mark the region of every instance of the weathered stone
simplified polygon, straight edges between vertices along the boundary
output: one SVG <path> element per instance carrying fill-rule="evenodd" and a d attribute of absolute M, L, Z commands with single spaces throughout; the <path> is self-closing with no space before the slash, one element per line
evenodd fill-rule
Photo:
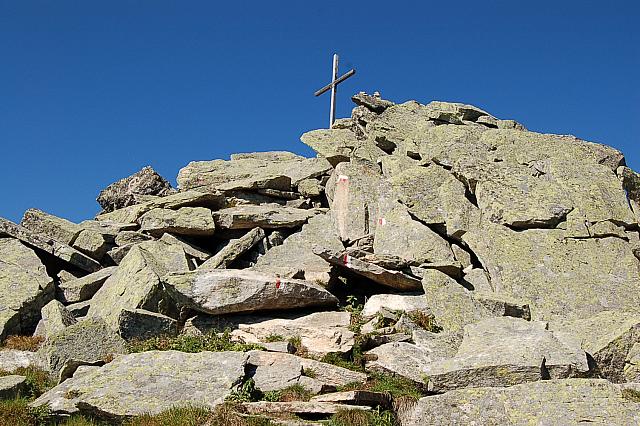
<path fill-rule="evenodd" d="M 78 225 L 65 219 L 57 217 L 37 209 L 28 209 L 24 214 L 22 219 L 20 225 L 37 235 L 55 240 L 63 244 L 70 245 L 72 244 L 82 228 Z"/>
<path fill-rule="evenodd" d="M 361 105 L 364 106 L 371 111 L 377 113 L 382 113 L 386 109 L 396 104 L 390 101 L 382 99 L 379 94 L 369 95 L 364 92 L 359 92 L 359 93 L 351 97 L 352 101 L 357 105 Z"/>
<path fill-rule="evenodd" d="M 333 174 L 334 180 L 327 183 L 327 188 L 331 187 L 332 196 L 331 207 L 331 212 L 338 235 L 344 241 L 354 241 L 376 231 L 376 227 L 380 219 L 385 217 L 388 212 L 397 205 L 390 185 L 383 179 L 377 166 L 373 163 L 362 161 L 353 161 L 346 163 L 342 163 L 337 166 Z"/>
<path fill-rule="evenodd" d="M 168 244 L 178 245 L 184 250 L 187 255 L 200 261 L 204 261 L 211 257 L 211 253 L 208 252 L 198 247 L 182 238 L 173 235 L 165 232 L 159 240 Z"/>
<path fill-rule="evenodd" d="M 622 184 L 622 186 L 625 191 L 630 204 L 630 206 L 636 217 L 636 222 L 640 222 L 640 175 L 626 166 L 621 166 L 616 170 L 616 174 Z"/>
<path fill-rule="evenodd" d="M 212 213 L 209 209 L 201 207 L 183 207 L 176 210 L 166 209 L 153 209 L 143 215 L 139 220 L 141 226 L 141 230 L 158 236 L 164 233 L 173 233 L 181 235 L 202 236 L 206 236 L 213 235 L 215 231 L 215 223 L 213 219 Z"/>
<path fill-rule="evenodd" d="M 381 310 L 398 311 L 410 312 L 417 311 L 421 311 L 426 313 L 430 313 L 428 302 L 424 295 L 390 294 L 377 294 L 370 297 L 365 304 L 361 313 L 363 318 L 372 318 L 378 314 Z"/>
<path fill-rule="evenodd" d="M 75 406 L 79 399 L 76 391 L 72 391 L 73 387 L 73 380 L 68 379 L 46 392 L 37 399 L 29 404 L 32 407 L 38 407 L 46 405 L 49 411 L 58 415 L 65 415 L 78 414 L 80 410 Z M 82 365 L 77 368 L 73 375 L 73 379 L 77 379 L 83 375 L 100 368 L 97 366 Z"/>
<path fill-rule="evenodd" d="M 127 353 L 124 341 L 102 320 L 90 318 L 69 326 L 54 336 L 50 337 L 45 344 L 39 351 L 53 375 L 61 382 L 72 376 L 79 365 L 101 365 L 107 362 L 110 356 Z"/>
<path fill-rule="evenodd" d="M 150 236 L 137 231 L 122 231 L 117 234 L 114 241 L 117 246 L 124 246 L 130 244 L 134 244 L 143 242 L 153 239 Z"/>
<path fill-rule="evenodd" d="M 328 416 L 336 413 L 340 411 L 356 410 L 361 411 L 367 411 L 371 409 L 370 407 L 353 405 L 318 402 L 290 401 L 292 402 L 275 402 L 259 401 L 257 402 L 246 402 L 242 404 L 243 409 L 249 414 L 255 415 L 262 414 L 286 414 L 309 415 L 323 415 Z"/>
<path fill-rule="evenodd" d="M 358 158 L 362 158 L 374 162 L 380 157 L 387 154 L 372 143 L 358 139 L 355 133 L 348 129 L 320 129 L 304 133 L 301 137 L 301 141 L 310 147 L 334 167 L 340 163 L 349 161 L 351 157 Z"/>
<path fill-rule="evenodd" d="M 385 407 L 389 407 L 391 403 L 391 398 L 388 393 L 357 390 L 354 391 L 348 391 L 338 392 L 315 396 L 310 400 L 313 402 L 322 402 L 337 403 L 353 405 L 382 406 Z"/>
<path fill-rule="evenodd" d="M 433 361 L 429 351 L 421 347 L 405 342 L 396 342 L 384 344 L 371 350 L 366 353 L 367 358 L 366 367 L 368 371 L 382 372 L 402 376 L 425 388 L 429 382 L 429 378 L 424 371 L 426 365 Z"/>
<path fill-rule="evenodd" d="M 206 271 L 216 269 L 227 269 L 236 259 L 249 250 L 265 237 L 265 231 L 261 228 L 257 227 L 252 229 L 243 236 L 237 239 L 230 240 L 227 245 L 200 266 L 198 270 Z"/>
<path fill-rule="evenodd" d="M 87 220 L 80 222 L 79 227 L 83 230 L 87 230 L 99 233 L 110 243 L 115 243 L 115 240 L 118 235 L 124 232 L 131 232 L 136 230 L 140 227 L 135 223 L 122 223 L 109 220 Z"/>
<path fill-rule="evenodd" d="M 47 275 L 45 267 L 33 251 L 18 240 L 11 238 L 0 238 L 0 340 L 10 334 L 26 333 L 32 331 L 39 319 L 41 308 L 54 297 L 54 284 L 52 279 Z"/>
<path fill-rule="evenodd" d="M 472 293 L 475 300 L 476 301 L 485 308 L 494 316 L 508 316 L 520 318 L 527 320 L 531 320 L 531 315 L 529 305 L 525 302 L 500 293 L 498 293 L 487 291 L 479 291 L 477 290 Z"/>
<path fill-rule="evenodd" d="M 624 382 L 623 372 L 626 360 L 634 345 L 640 343 L 640 312 L 611 310 L 598 313 L 590 317 L 579 319 L 559 319 L 552 322 L 549 327 L 555 332 L 563 333 L 576 338 L 582 343 L 582 347 L 594 360 L 597 368 L 596 372 L 600 377 L 605 378 L 613 382 Z"/>
<path fill-rule="evenodd" d="M 466 325 L 477 321 L 484 318 L 493 316 L 491 312 L 475 300 L 474 293 L 468 290 L 451 278 L 438 270 L 431 269 L 425 271 L 422 280 L 422 285 L 428 305 L 435 318 L 438 325 L 446 330 L 453 331 L 460 330 Z"/>
<path fill-rule="evenodd" d="M 421 288 L 421 280 L 397 270 L 389 270 L 375 264 L 354 257 L 344 252 L 336 252 L 320 247 L 314 247 L 313 252 L 323 259 L 332 264 L 346 269 L 354 273 L 365 277 L 382 285 L 395 289 L 409 291 Z"/>
<path fill-rule="evenodd" d="M 629 351 L 625 360 L 622 377 L 625 382 L 640 383 L 640 343 L 635 343 Z"/>
<path fill-rule="evenodd" d="M 453 358 L 458 350 L 462 341 L 463 335 L 463 331 L 453 332 L 440 332 L 436 333 L 424 330 L 425 329 L 418 329 L 413 331 L 411 337 L 415 345 L 429 354 L 432 362 Z"/>
<path fill-rule="evenodd" d="M 418 264 L 427 263 L 449 263 L 453 265 L 460 265 L 455 259 L 450 246 L 443 238 L 421 223 L 412 219 L 404 206 L 398 205 L 378 219 L 378 223 L 375 230 L 374 243 L 374 254 L 382 254 L 395 255 L 407 260 Z"/>
<path fill-rule="evenodd" d="M 110 185 L 99 193 L 97 201 L 106 212 L 110 212 L 114 210 L 129 206 L 136 203 L 135 195 L 152 195 L 163 196 L 171 194 L 173 190 L 169 182 L 163 178 L 149 166 L 148 166 L 128 177 L 120 180 Z"/>
<path fill-rule="evenodd" d="M 88 301 L 77 302 L 66 306 L 67 310 L 77 319 L 83 317 L 87 315 L 91 304 L 91 300 L 86 300 Z"/>
<path fill-rule="evenodd" d="M 267 392 L 277 390 L 281 390 L 294 385 L 299 384 L 299 380 L 302 376 L 302 366 L 296 356 L 287 354 L 275 353 L 259 351 L 251 351 L 249 354 L 248 364 L 253 367 L 251 377 L 254 381 L 256 388 L 263 392 Z"/>
<path fill-rule="evenodd" d="M 27 389 L 27 380 L 25 376 L 17 375 L 8 375 L 0 377 L 0 400 L 5 400 L 14 399 L 22 396 Z"/>
<path fill-rule="evenodd" d="M 107 239 L 103 234 L 92 230 L 82 230 L 78 235 L 73 244 L 73 247 L 96 260 L 102 259 L 103 257 L 111 247 Z"/>
<path fill-rule="evenodd" d="M 479 259 L 489 274 L 493 289 L 506 295 L 529 301 L 532 319 L 550 319 L 554 317 L 567 316 L 586 318 L 604 310 L 619 309 L 636 310 L 640 303 L 640 279 L 638 275 L 638 260 L 633 254 L 631 244 L 618 237 L 580 239 L 568 238 L 563 230 L 530 230 L 515 232 L 505 227 L 484 222 L 482 228 L 466 233 L 463 238 Z M 628 238 L 638 238 L 628 232 Z"/>
<path fill-rule="evenodd" d="M 219 314 L 260 310 L 289 309 L 311 306 L 329 306 L 337 303 L 337 299 L 330 293 L 318 285 L 302 280 L 282 279 L 274 276 L 247 270 L 214 270 L 210 271 L 196 271 L 170 274 L 164 277 L 163 281 L 171 293 L 179 302 L 196 310 L 211 314 Z"/>
<path fill-rule="evenodd" d="M 73 315 L 57 300 L 53 300 L 42 308 L 41 313 L 42 318 L 36 328 L 34 335 L 48 338 L 64 331 L 67 327 L 76 323 L 77 322 Z"/>
<path fill-rule="evenodd" d="M 137 243 L 133 243 L 120 247 L 116 247 L 108 251 L 107 256 L 112 261 L 117 265 L 119 265 L 127 254 Z"/>
<path fill-rule="evenodd" d="M 307 224 L 303 225 L 302 230 L 291 235 L 280 245 L 273 247 L 262 256 L 258 260 L 252 269 L 259 271 L 286 276 L 292 267 L 303 271 L 304 279 L 325 286 L 329 284 L 332 278 L 333 267 L 313 253 L 313 246 L 318 245 L 332 250 L 339 251 L 345 249 L 333 230 L 332 219 L 327 213 L 310 218 Z"/>
<path fill-rule="evenodd" d="M 173 407 L 198 405 L 213 409 L 225 399 L 236 388 L 243 378 L 247 355 L 240 352 L 211 352 L 189 353 L 174 351 L 152 351 L 117 357 L 103 367 L 89 370 L 77 377 L 72 378 L 52 389 L 33 402 L 32 406 L 40 406 L 58 398 L 60 394 L 59 388 L 64 387 L 66 395 L 79 395 L 72 401 L 82 413 L 110 419 L 121 419 L 148 413 L 153 415 Z"/>
<path fill-rule="evenodd" d="M 248 229 L 259 227 L 264 229 L 281 228 L 294 228 L 302 225 L 314 216 L 321 212 L 315 209 L 299 209 L 281 206 L 263 205 L 244 205 L 234 207 L 226 208 L 213 213 L 216 225 L 220 228 L 227 229 Z"/>
<path fill-rule="evenodd" d="M 89 300 L 98 290 L 103 284 L 118 268 L 114 266 L 101 269 L 101 270 L 77 279 L 60 283 L 58 287 L 59 291 L 59 296 L 63 302 L 68 304 Z"/>
<path fill-rule="evenodd" d="M 88 272 L 98 271 L 101 267 L 99 263 L 73 248 L 67 245 L 48 238 L 43 238 L 25 228 L 3 218 L 0 218 L 0 237 L 7 235 L 17 239 L 28 245 L 43 251 L 59 259 Z"/>
<path fill-rule="evenodd" d="M 27 368 L 32 367 L 41 368 L 45 368 L 44 361 L 36 352 L 7 349 L 2 349 L 0 352 L 0 370 L 9 372 L 13 372 L 20 368 Z"/>
<path fill-rule="evenodd" d="M 320 196 L 324 192 L 324 188 L 320 184 L 320 182 L 316 179 L 307 179 L 300 181 L 297 188 L 299 193 L 304 196 L 312 198 Z"/>
<path fill-rule="evenodd" d="M 436 426 L 473 424 L 514 426 L 527 424 L 546 425 L 558 424 L 571 425 L 585 423 L 597 425 L 631 425 L 640 423 L 640 404 L 624 397 L 622 386 L 613 384 L 605 380 L 574 379 L 535 382 L 504 388 L 492 388 L 462 389 L 420 399 L 414 409 L 406 415 L 402 424 L 408 426 L 420 426 L 427 423 Z"/>
<path fill-rule="evenodd" d="M 130 310 L 125 309 L 120 312 L 118 320 L 120 335 L 127 340 L 137 339 L 142 340 L 159 336 L 173 336 L 177 334 L 177 321 L 172 318 L 161 314 L 140 309 Z"/>
<path fill-rule="evenodd" d="M 142 309 L 167 314 L 170 310 L 170 302 L 164 292 L 160 278 L 169 272 L 176 271 L 188 271 L 189 265 L 184 251 L 180 246 L 166 244 L 159 241 L 148 241 L 133 247 L 120 264 L 117 270 L 105 282 L 92 298 L 88 316 L 93 317 L 101 317 L 113 328 L 120 329 L 120 315 L 123 310 L 131 310 Z"/>
<path fill-rule="evenodd" d="M 96 219 L 101 222 L 135 223 L 144 214 L 156 208 L 163 209 L 170 209 L 175 210 L 184 207 L 205 207 L 211 209 L 218 209 L 224 206 L 225 202 L 224 196 L 220 193 L 203 193 L 195 191 L 184 191 L 171 195 L 155 199 L 141 204 L 137 204 L 107 213 L 98 215 Z"/>
<path fill-rule="evenodd" d="M 464 281 L 465 281 L 472 286 L 473 290 L 479 292 L 490 293 L 495 291 L 491 284 L 489 280 L 488 275 L 484 269 L 478 268 L 473 268 L 464 270 Z M 503 294 L 501 294 L 501 297 L 510 297 Z"/>
<path fill-rule="evenodd" d="M 319 176 L 325 173 L 330 169 L 330 165 L 324 160 L 315 158 L 309 159 L 290 153 L 255 153 L 248 156 L 233 155 L 231 161 L 219 160 L 191 162 L 179 172 L 177 180 L 181 190 L 194 189 L 204 192 L 219 191 L 270 189 L 285 191 L 290 191 L 292 185 L 297 185 L 300 180 Z"/>
<path fill-rule="evenodd" d="M 293 338 L 299 338 L 302 346 L 307 350 L 310 355 L 321 357 L 329 353 L 345 353 L 351 350 L 354 344 L 354 333 L 349 330 L 351 315 L 347 312 L 318 312 L 291 319 L 273 319 L 239 324 L 239 330 L 254 335 L 257 341 L 264 342 L 268 337 L 276 335 L 286 340 Z"/>

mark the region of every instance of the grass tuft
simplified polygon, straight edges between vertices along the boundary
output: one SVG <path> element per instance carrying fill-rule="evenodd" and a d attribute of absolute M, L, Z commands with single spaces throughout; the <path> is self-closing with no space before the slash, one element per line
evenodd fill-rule
<path fill-rule="evenodd" d="M 622 390 L 621 394 L 624 399 L 637 403 L 640 403 L 640 391 L 634 389 L 628 388 Z"/>
<path fill-rule="evenodd" d="M 276 334 L 269 334 L 264 340 L 265 343 L 281 342 L 286 340 L 283 336 Z"/>
<path fill-rule="evenodd" d="M 184 352 L 193 353 L 205 351 L 212 351 L 216 352 L 225 351 L 239 351 L 244 352 L 255 349 L 262 350 L 262 346 L 255 344 L 248 344 L 240 342 L 232 342 L 230 330 L 226 330 L 222 333 L 217 333 L 214 331 L 201 335 L 182 335 L 175 337 L 157 337 L 141 341 L 133 341 L 129 343 L 129 350 L 131 353 L 155 350 L 176 350 Z"/>
<path fill-rule="evenodd" d="M 12 349 L 16 350 L 25 351 L 36 352 L 40 347 L 44 341 L 44 338 L 41 336 L 27 336 L 14 335 L 6 337 L 2 344 L 2 349 Z"/>
<path fill-rule="evenodd" d="M 341 410 L 334 414 L 326 425 L 328 426 L 394 426 L 397 424 L 394 417 L 393 413 L 389 411 L 371 411 L 349 410 Z"/>
<path fill-rule="evenodd" d="M 276 391 L 272 391 L 266 392 L 262 395 L 261 400 L 265 401 L 274 402 L 281 402 L 304 401 L 309 401 L 313 395 L 309 390 L 298 384 L 294 384 L 284 389 Z"/>
<path fill-rule="evenodd" d="M 443 329 L 436 322 L 434 315 L 430 313 L 426 313 L 422 311 L 417 310 L 408 313 L 409 318 L 417 325 L 427 331 L 435 333 L 440 333 Z"/>
<path fill-rule="evenodd" d="M 0 370 L 0 376 L 15 375 L 26 376 L 26 391 L 24 397 L 31 398 L 36 398 L 56 385 L 56 381 L 48 372 L 36 367 L 31 366 L 29 367 L 20 367 L 11 372 Z"/>
<path fill-rule="evenodd" d="M 414 382 L 406 378 L 399 376 L 384 373 L 374 372 L 369 372 L 369 378 L 366 383 L 354 382 L 337 388 L 337 391 L 364 390 L 375 392 L 382 392 L 390 394 L 394 399 L 401 398 L 409 398 L 417 400 L 427 395 L 425 388 Z"/>

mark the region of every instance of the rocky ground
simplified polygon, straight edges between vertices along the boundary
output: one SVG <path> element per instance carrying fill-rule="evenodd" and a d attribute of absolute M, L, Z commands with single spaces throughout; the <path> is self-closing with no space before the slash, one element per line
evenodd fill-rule
<path fill-rule="evenodd" d="M 396 104 L 360 92 L 351 118 L 338 120 L 332 128 L 306 132 L 301 139 L 319 154 L 313 159 L 286 152 L 235 154 L 230 160 L 194 161 L 179 171 L 176 190 L 150 167 L 111 185 L 97 197 L 103 210 L 96 218 L 77 224 L 33 208 L 25 213 L 20 225 L 0 218 L 0 336 L 5 342 L 0 354 L 0 418 L 7 424 L 160 424 L 503 425 L 640 424 L 640 176 L 625 166 L 624 156 L 615 149 L 569 136 L 534 133 L 512 120 L 500 120 L 474 106 L 441 102 Z"/>

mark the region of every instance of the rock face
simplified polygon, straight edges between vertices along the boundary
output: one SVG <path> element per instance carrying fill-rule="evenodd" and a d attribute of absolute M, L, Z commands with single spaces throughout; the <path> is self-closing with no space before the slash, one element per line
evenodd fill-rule
<path fill-rule="evenodd" d="M 502 120 L 472 105 L 436 101 L 396 103 L 362 92 L 352 98 L 356 105 L 350 117 L 337 120 L 329 129 L 310 130 L 300 138 L 319 155 L 313 159 L 282 151 L 235 154 L 228 160 L 196 161 L 179 170 L 177 191 L 149 167 L 108 187 L 98 198 L 103 210 L 95 219 L 74 223 L 36 209 L 26 211 L 20 225 L 0 218 L 0 339 L 5 348 L 40 342 L 39 353 L 0 349 L 1 374 L 19 374 L 20 366 L 48 369 L 61 383 L 33 404 L 48 404 L 56 415 L 80 413 L 115 423 L 144 412 L 155 413 L 176 405 L 203 405 L 212 409 L 233 393 L 233 399 L 264 398 L 234 406 L 241 414 L 280 417 L 294 413 L 337 424 L 342 414 L 328 420 L 335 411 L 351 409 L 371 412 L 343 414 L 359 424 L 393 412 L 399 424 L 639 424 L 640 361 L 640 175 L 626 166 L 623 154 L 610 147 L 567 136 L 531 132 L 515 120 Z M 197 349 L 201 346 L 262 351 L 189 354 L 175 351 L 126 354 L 147 347 Z M 0 387 L 14 396 L 22 382 L 13 377 Z M 389 395 L 370 391 L 393 383 L 388 374 L 401 381 Z M 397 393 L 425 396 L 415 404 Z"/>
<path fill-rule="evenodd" d="M 311 306 L 329 306 L 337 304 L 337 299 L 325 289 L 315 284 L 301 280 L 286 279 L 257 272 L 244 270 L 213 270 L 211 271 L 198 271 L 170 274 L 164 277 L 163 281 L 175 298 L 185 305 L 199 311 L 211 314 L 221 314 L 262 310 L 286 309 L 299 308 Z"/>
<path fill-rule="evenodd" d="M 97 199 L 98 202 L 105 212 L 109 212 L 132 205 L 137 203 L 139 196 L 163 196 L 171 194 L 173 190 L 170 184 L 149 166 L 148 166 L 128 177 L 120 180 L 110 185 L 102 191 L 100 193 Z"/>
<path fill-rule="evenodd" d="M 100 368 L 92 369 L 77 378 L 73 377 L 63 384 L 67 395 L 79 395 L 71 398 L 70 402 L 82 412 L 112 419 L 123 419 L 127 417 L 148 413 L 155 414 L 175 406 L 198 405 L 214 408 L 224 400 L 237 386 L 243 378 L 247 355 L 240 352 L 204 352 L 191 354 L 175 351 L 153 351 L 118 357 L 113 361 Z M 32 405 L 39 406 L 52 402 L 59 398 L 57 388 L 53 388 L 35 401 Z"/>

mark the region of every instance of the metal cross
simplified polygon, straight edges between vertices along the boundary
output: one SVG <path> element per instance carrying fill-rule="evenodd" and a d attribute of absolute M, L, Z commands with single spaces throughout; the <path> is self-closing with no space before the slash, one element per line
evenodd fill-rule
<path fill-rule="evenodd" d="M 330 123 L 329 128 L 331 128 L 335 121 L 336 96 L 337 88 L 338 84 L 339 84 L 355 74 L 355 69 L 350 70 L 342 76 L 338 77 L 338 55 L 334 53 L 333 58 L 332 79 L 331 83 L 328 84 L 314 93 L 314 96 L 318 96 L 322 94 L 331 89 L 331 96 L 330 119 Z"/>

